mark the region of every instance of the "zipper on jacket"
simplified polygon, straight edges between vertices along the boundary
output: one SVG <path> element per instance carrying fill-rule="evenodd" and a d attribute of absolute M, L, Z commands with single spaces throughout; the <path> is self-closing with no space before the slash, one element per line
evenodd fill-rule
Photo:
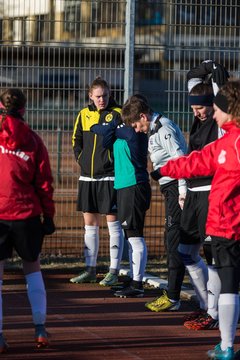
<path fill-rule="evenodd" d="M 94 159 L 96 148 L 97 135 L 95 133 L 94 138 L 94 140 L 93 149 L 91 161 L 91 178 L 93 178 L 94 170 Z"/>
<path fill-rule="evenodd" d="M 77 162 L 79 162 L 81 156 L 83 151 L 81 151 L 78 157 Z"/>
<path fill-rule="evenodd" d="M 109 149 L 107 150 L 109 162 L 112 163 L 113 161 L 113 160 L 111 156 L 111 151 Z"/>

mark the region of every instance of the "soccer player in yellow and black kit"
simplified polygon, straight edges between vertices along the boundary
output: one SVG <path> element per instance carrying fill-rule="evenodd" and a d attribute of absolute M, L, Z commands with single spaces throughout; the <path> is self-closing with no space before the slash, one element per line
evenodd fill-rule
<path fill-rule="evenodd" d="M 102 136 L 94 134 L 90 131 L 90 127 L 95 124 L 101 124 L 104 122 L 110 122 L 120 117 L 121 109 L 110 95 L 110 90 L 106 81 L 98 77 L 91 84 L 89 90 L 89 97 L 92 103 L 80 111 L 78 115 L 75 123 L 72 141 L 75 158 L 81 169 L 81 174 L 79 180 L 79 187 L 77 205 L 77 210 L 82 211 L 85 223 L 84 246 L 84 250 L 86 270 L 76 277 L 69 280 L 74 283 L 83 283 L 96 282 L 96 268 L 99 245 L 99 229 L 100 217 L 102 214 L 106 215 L 107 222 L 110 238 L 110 268 L 104 279 L 99 284 L 103 286 L 110 286 L 118 283 L 118 272 L 122 256 L 123 246 L 123 235 L 121 227 L 116 217 L 117 208 L 116 203 L 116 192 L 113 187 L 114 179 L 114 169 L 113 156 L 111 151 L 103 148 L 102 143 Z"/>

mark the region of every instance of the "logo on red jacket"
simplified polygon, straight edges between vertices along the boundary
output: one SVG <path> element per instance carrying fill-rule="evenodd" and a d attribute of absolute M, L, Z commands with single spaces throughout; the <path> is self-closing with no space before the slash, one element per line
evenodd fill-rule
<path fill-rule="evenodd" d="M 226 151 L 225 150 L 221 150 L 221 151 L 218 157 L 218 163 L 221 164 L 225 163 L 226 161 Z"/>

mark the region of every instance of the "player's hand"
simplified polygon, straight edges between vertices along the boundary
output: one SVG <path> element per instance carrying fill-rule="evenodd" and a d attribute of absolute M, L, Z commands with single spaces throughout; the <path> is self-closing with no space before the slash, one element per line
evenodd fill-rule
<path fill-rule="evenodd" d="M 42 226 L 43 228 L 44 235 L 50 235 L 54 233 L 56 228 L 55 229 L 55 225 L 53 219 L 53 218 L 45 216 L 43 220 Z"/>
<path fill-rule="evenodd" d="M 178 202 L 181 209 L 182 210 L 183 210 L 184 202 L 186 197 L 186 193 L 181 193 L 183 194 L 179 194 Z"/>
<path fill-rule="evenodd" d="M 229 76 L 229 74 L 228 72 L 223 65 L 215 63 L 213 63 L 212 72 L 212 78 L 213 82 L 215 82 L 218 86 L 219 87 L 223 86 L 228 80 Z"/>
<path fill-rule="evenodd" d="M 162 176 L 160 170 L 160 168 L 158 168 L 158 169 L 151 172 L 150 175 L 151 176 L 153 180 L 158 181 Z"/>

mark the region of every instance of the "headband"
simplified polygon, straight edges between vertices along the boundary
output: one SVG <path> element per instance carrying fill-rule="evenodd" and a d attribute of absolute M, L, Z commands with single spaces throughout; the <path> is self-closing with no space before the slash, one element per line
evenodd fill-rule
<path fill-rule="evenodd" d="M 190 95 L 188 96 L 189 104 L 192 105 L 210 106 L 214 105 L 213 104 L 213 100 L 214 96 L 213 94 L 208 94 L 210 95 Z"/>
<path fill-rule="evenodd" d="M 214 104 L 221 110 L 226 113 L 228 113 L 228 108 L 229 106 L 227 98 L 223 95 L 218 92 L 214 99 Z"/>

